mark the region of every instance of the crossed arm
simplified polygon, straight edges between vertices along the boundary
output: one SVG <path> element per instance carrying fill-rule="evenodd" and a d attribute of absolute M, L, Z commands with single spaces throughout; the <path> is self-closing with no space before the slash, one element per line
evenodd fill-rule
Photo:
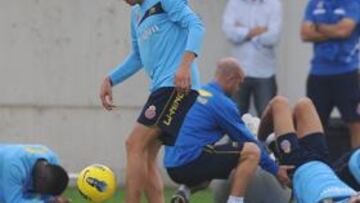
<path fill-rule="evenodd" d="M 301 37 L 303 41 L 310 42 L 319 42 L 331 39 L 343 39 L 349 37 L 354 30 L 356 26 L 356 22 L 353 19 L 349 18 L 345 18 L 335 24 L 316 24 L 312 22 L 306 21 L 302 24 L 301 31 Z"/>
<path fill-rule="evenodd" d="M 238 10 L 237 0 L 230 0 L 227 5 L 224 13 L 223 20 L 223 24 L 222 28 L 226 36 L 232 43 L 236 44 L 240 44 L 246 41 L 251 40 L 255 38 L 260 43 L 266 46 L 273 46 L 277 44 L 279 40 L 283 22 L 282 18 L 283 12 L 281 3 L 279 1 L 275 1 L 271 8 L 271 13 L 268 17 L 268 22 L 269 22 L 266 26 L 262 26 L 250 27 L 242 25 L 238 20 L 239 15 Z"/>

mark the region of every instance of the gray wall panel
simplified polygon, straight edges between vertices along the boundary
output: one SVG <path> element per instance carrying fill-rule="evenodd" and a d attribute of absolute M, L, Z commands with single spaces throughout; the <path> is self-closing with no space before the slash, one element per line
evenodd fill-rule
<path fill-rule="evenodd" d="M 99 162 L 107 164 L 114 168 L 122 178 L 125 160 L 124 142 L 147 96 L 148 80 L 142 71 L 114 90 L 115 102 L 121 109 L 110 113 L 102 111 L 98 97 L 101 81 L 106 73 L 123 59 L 130 50 L 129 33 L 129 8 L 120 0 L 0 0 L 0 142 L 33 143 L 44 143 L 57 151 L 65 166 L 72 172 L 76 172 L 88 164 Z M 285 25 L 281 44 L 278 50 L 279 59 L 278 80 L 281 94 L 289 96 L 292 102 L 304 94 L 304 86 L 311 52 L 309 46 L 305 46 L 299 39 L 299 27 L 305 1 L 284 1 Z M 207 33 L 202 53 L 199 60 L 202 81 L 206 82 L 212 77 L 216 60 L 230 54 L 230 47 L 221 30 L 221 19 L 226 0 L 192 0 L 191 4 L 204 21 L 207 28 Z"/>

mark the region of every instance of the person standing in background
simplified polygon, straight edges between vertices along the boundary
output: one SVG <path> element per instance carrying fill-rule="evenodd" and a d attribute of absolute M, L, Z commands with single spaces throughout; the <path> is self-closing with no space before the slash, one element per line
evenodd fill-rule
<path fill-rule="evenodd" d="M 245 80 L 240 90 L 234 96 L 234 97 L 243 113 L 248 112 L 250 104 L 250 99 L 253 94 L 255 107 L 259 116 L 261 115 L 268 102 L 277 94 L 277 88 L 275 76 L 276 60 L 275 48 L 279 41 L 280 35 L 282 28 L 282 3 L 278 0 L 229 0 L 224 13 L 223 20 L 223 30 L 227 38 L 233 44 L 233 50 L 232 54 L 241 64 L 246 74 Z"/>
<path fill-rule="evenodd" d="M 351 135 L 351 144 L 353 148 L 360 146 L 360 94 L 358 74 L 359 59 L 360 15 L 360 6 L 358 0 L 350 0 L 346 1 L 338 0 L 331 1 L 319 0 L 311 0 L 308 4 L 305 13 L 304 23 L 302 23 L 301 34 L 303 41 L 313 43 L 314 51 L 314 56 L 311 63 L 311 68 L 307 83 L 307 95 L 314 103 L 319 114 L 322 124 L 326 126 L 331 113 L 334 107 L 338 108 L 343 119 L 349 127 Z"/>

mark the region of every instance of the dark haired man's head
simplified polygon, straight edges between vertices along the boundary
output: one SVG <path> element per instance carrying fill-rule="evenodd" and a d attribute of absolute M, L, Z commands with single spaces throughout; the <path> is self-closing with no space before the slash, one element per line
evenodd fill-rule
<path fill-rule="evenodd" d="M 36 163 L 33 169 L 33 177 L 34 189 L 36 193 L 51 195 L 56 196 L 61 195 L 64 191 L 68 185 L 69 179 L 68 175 L 64 168 L 58 165 L 51 164 L 46 161 L 47 160 L 41 159 L 36 162 Z"/>

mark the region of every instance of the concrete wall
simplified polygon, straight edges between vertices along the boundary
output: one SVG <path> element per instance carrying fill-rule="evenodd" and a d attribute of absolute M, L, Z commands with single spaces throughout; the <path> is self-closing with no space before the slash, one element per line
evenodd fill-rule
<path fill-rule="evenodd" d="M 67 169 L 72 172 L 77 172 L 88 164 L 100 162 L 111 166 L 120 176 L 123 182 L 125 159 L 124 142 L 147 96 L 147 80 L 143 73 L 139 73 L 129 80 L 115 88 L 115 103 L 121 107 L 112 112 L 106 112 L 101 108 L 98 96 L 100 83 L 107 72 L 124 58 L 129 50 L 129 7 L 118 0 L 0 0 L 0 142 L 31 143 L 40 143 L 45 144 L 57 151 Z M 279 61 L 278 78 L 281 94 L 289 96 L 292 101 L 304 94 L 304 84 L 311 49 L 300 42 L 298 29 L 305 1 L 284 1 L 285 23 L 283 38 L 279 51 Z M 201 58 L 199 60 L 203 83 L 212 77 L 215 62 L 220 58 L 230 53 L 230 48 L 221 31 L 221 16 L 226 0 L 194 0 L 190 2 L 196 11 L 202 16 L 207 28 L 207 34 Z"/>

